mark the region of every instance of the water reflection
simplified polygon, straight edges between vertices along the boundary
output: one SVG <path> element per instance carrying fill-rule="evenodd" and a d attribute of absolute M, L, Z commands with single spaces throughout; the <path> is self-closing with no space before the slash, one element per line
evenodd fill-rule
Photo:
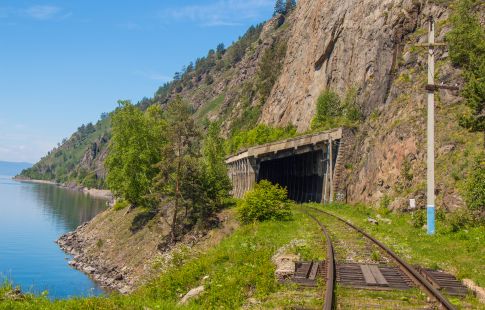
<path fill-rule="evenodd" d="M 88 221 L 106 208 L 106 200 L 93 198 L 83 193 L 60 188 L 55 185 L 23 183 L 16 182 L 7 177 L 0 177 L 0 281 L 4 275 L 23 289 L 38 293 L 48 289 L 50 298 L 66 298 L 72 296 L 96 295 L 103 292 L 86 275 L 69 267 L 67 263 L 69 257 L 53 242 L 63 234 L 74 229 L 84 222 Z"/>
<path fill-rule="evenodd" d="M 95 198 L 81 192 L 60 188 L 56 186 L 45 184 L 30 184 L 22 183 L 22 193 L 28 195 L 32 195 L 34 200 L 38 201 L 44 210 L 44 215 L 49 216 L 55 225 L 62 229 L 69 231 L 73 230 L 81 224 L 90 220 L 97 214 L 106 209 L 106 200 Z"/>

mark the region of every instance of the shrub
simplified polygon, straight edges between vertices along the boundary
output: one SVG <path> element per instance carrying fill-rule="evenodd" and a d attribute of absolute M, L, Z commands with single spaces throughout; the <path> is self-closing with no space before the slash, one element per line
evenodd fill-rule
<path fill-rule="evenodd" d="M 450 19 L 451 21 L 452 30 L 447 34 L 446 39 L 449 45 L 450 58 L 453 64 L 462 68 L 465 81 L 461 95 L 465 99 L 465 103 L 469 108 L 460 119 L 460 125 L 468 129 L 473 132 L 485 131 L 485 119 L 482 112 L 485 106 L 485 57 L 483 56 L 485 52 L 485 29 L 480 22 L 480 8 L 482 1 L 476 0 L 458 0 L 453 7 L 453 13 Z"/>
<path fill-rule="evenodd" d="M 243 199 L 239 204 L 238 209 L 241 221 L 247 224 L 255 221 L 278 220 L 288 220 L 291 216 L 291 211 L 288 203 L 287 190 L 279 185 L 274 185 L 270 182 L 266 180 L 262 180 L 256 185 L 254 189 L 246 193 Z"/>
<path fill-rule="evenodd" d="M 118 200 L 117 200 L 113 208 L 114 208 L 115 211 L 121 210 L 129 206 L 131 204 L 127 201 L 122 199 Z"/>
<path fill-rule="evenodd" d="M 330 90 L 324 90 L 317 100 L 317 107 L 316 114 L 312 123 L 312 128 L 319 127 L 328 122 L 332 118 L 342 116 L 342 110 L 340 97 L 334 92 Z"/>
<path fill-rule="evenodd" d="M 478 158 L 475 163 L 471 172 L 466 181 L 465 188 L 465 198 L 467 205 L 467 207 L 471 210 L 479 212 L 485 212 L 485 158 Z"/>
<path fill-rule="evenodd" d="M 362 118 L 362 113 L 360 108 L 357 103 L 357 91 L 354 87 L 350 87 L 342 101 L 338 94 L 331 90 L 324 90 L 317 99 L 317 104 L 316 113 L 312 121 L 311 126 L 312 129 L 329 129 L 342 126 L 355 126 Z"/>
<path fill-rule="evenodd" d="M 261 103 L 263 104 L 269 96 L 271 92 L 273 87 L 277 80 L 280 74 L 281 70 L 283 66 L 283 61 L 286 54 L 287 47 L 286 40 L 281 42 L 275 42 L 271 47 L 267 49 L 263 56 L 259 66 L 257 85 L 257 90 L 261 97 Z"/>
<path fill-rule="evenodd" d="M 426 222 L 425 210 L 419 210 L 412 213 L 412 217 L 411 218 L 413 227 L 418 228 L 422 228 Z"/>
<path fill-rule="evenodd" d="M 226 140 L 225 145 L 226 154 L 231 154 L 236 152 L 241 149 L 253 146 L 293 137 L 297 134 L 295 126 L 289 126 L 282 128 L 276 128 L 261 124 L 250 130 L 244 131 L 240 131 L 234 134 L 230 139 Z"/>
<path fill-rule="evenodd" d="M 452 232 L 457 232 L 463 228 L 465 228 L 465 227 L 473 224 L 473 218 L 469 210 L 465 209 L 461 208 L 463 209 L 459 209 L 452 213 L 448 214 L 447 219 L 447 221 L 450 226 Z"/>

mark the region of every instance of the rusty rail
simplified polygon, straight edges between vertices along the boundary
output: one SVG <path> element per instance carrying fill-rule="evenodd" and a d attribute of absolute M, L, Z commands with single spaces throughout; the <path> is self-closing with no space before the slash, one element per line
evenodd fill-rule
<path fill-rule="evenodd" d="M 452 310 L 456 309 L 447 299 L 422 276 L 410 265 L 398 256 L 389 248 L 385 245 L 367 233 L 346 220 L 338 216 L 323 210 L 311 207 L 306 207 L 309 209 L 331 216 L 335 218 L 349 226 L 363 235 L 377 245 L 394 259 L 398 264 L 402 271 L 408 275 L 415 283 L 431 297 L 438 301 L 445 309 Z"/>
<path fill-rule="evenodd" d="M 336 277 L 335 268 L 335 264 L 334 251 L 331 239 L 329 234 L 326 228 L 317 218 L 306 211 L 304 211 L 307 215 L 313 219 L 320 227 L 326 239 L 327 252 L 326 263 L 327 272 L 326 273 L 326 286 L 324 303 L 323 308 L 325 310 L 330 310 L 334 309 L 334 290 Z"/>

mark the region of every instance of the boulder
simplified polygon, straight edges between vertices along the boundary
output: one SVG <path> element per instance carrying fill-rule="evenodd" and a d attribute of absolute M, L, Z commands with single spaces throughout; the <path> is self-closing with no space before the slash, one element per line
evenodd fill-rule
<path fill-rule="evenodd" d="M 196 298 L 197 297 L 204 292 L 205 289 L 204 286 L 200 286 L 190 290 L 180 301 L 179 303 L 183 305 L 188 303 L 190 299 Z"/>
<path fill-rule="evenodd" d="M 273 259 L 274 264 L 275 262 L 276 268 L 275 275 L 276 279 L 280 281 L 283 280 L 291 278 L 294 274 L 295 270 L 295 263 L 300 259 L 299 255 L 291 254 L 282 254 L 277 256 L 276 255 Z"/>

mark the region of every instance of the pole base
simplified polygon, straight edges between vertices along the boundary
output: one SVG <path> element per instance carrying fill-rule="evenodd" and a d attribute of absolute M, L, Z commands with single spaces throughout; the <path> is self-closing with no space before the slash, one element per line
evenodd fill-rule
<path fill-rule="evenodd" d="M 435 206 L 433 205 L 428 205 L 427 208 L 427 233 L 430 235 L 434 235 L 435 233 Z"/>

